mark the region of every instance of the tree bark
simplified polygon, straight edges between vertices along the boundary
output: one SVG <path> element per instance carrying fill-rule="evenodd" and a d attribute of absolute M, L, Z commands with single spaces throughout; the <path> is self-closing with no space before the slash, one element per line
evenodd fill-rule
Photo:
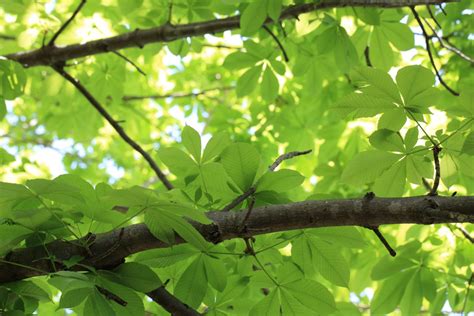
<path fill-rule="evenodd" d="M 474 223 L 474 196 L 460 197 L 421 196 L 423 197 L 355 199 L 306 201 L 280 205 L 274 205 L 255 208 L 247 219 L 244 229 L 240 226 L 247 212 L 210 212 L 206 213 L 213 223 L 208 225 L 192 222 L 193 226 L 210 242 L 218 243 L 229 239 L 254 236 L 268 233 L 310 228 L 334 226 L 378 226 L 386 224 L 399 224 Z M 11 263 L 0 263 L 0 284 L 45 274 L 54 271 L 49 256 L 57 259 L 56 269 L 62 269 L 61 261 L 76 255 L 86 258 L 80 263 L 100 269 L 110 269 L 120 265 L 127 256 L 144 250 L 171 246 L 154 237 L 144 224 L 135 224 L 109 232 L 97 235 L 88 250 L 75 241 L 55 241 L 46 245 L 48 253 L 43 246 L 19 249 L 8 254 L 3 260 Z M 183 239 L 176 237 L 176 243 L 182 243 Z"/>
<path fill-rule="evenodd" d="M 41 66 L 50 66 L 63 63 L 71 59 L 89 56 L 118 50 L 133 47 L 142 47 L 151 43 L 168 42 L 184 38 L 219 33 L 228 30 L 238 29 L 240 26 L 240 15 L 232 17 L 201 22 L 176 25 L 166 24 L 158 27 L 142 30 L 137 29 L 131 32 L 103 39 L 88 42 L 81 44 L 76 44 L 60 47 L 53 45 L 30 51 L 10 54 L 5 56 L 6 58 L 17 61 L 26 67 Z M 280 16 L 280 20 L 297 18 L 301 14 L 317 10 L 350 6 L 355 7 L 372 7 L 391 8 L 406 7 L 420 5 L 430 5 L 439 4 L 447 2 L 453 2 L 456 0 L 401 0 L 397 1 L 385 0 L 323 0 L 316 2 L 291 6 L 283 10 Z M 266 24 L 272 23 L 272 19 L 267 19 Z"/>

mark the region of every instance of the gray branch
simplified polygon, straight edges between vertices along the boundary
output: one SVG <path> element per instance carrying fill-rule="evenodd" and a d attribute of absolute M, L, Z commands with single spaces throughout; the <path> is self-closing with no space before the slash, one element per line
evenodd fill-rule
<path fill-rule="evenodd" d="M 208 212 L 207 215 L 214 223 L 207 225 L 191 222 L 205 239 L 213 243 L 219 243 L 225 240 L 248 237 L 269 233 L 320 227 L 341 226 L 377 226 L 389 224 L 401 224 L 474 223 L 474 196 L 459 197 L 423 196 L 421 197 L 395 198 L 374 198 L 368 202 L 363 199 L 353 199 L 306 201 L 280 205 L 274 205 L 255 208 L 246 221 L 246 231 L 241 231 L 240 226 L 247 212 Z M 75 255 L 84 257 L 82 264 L 92 266 L 98 269 L 110 269 L 120 264 L 126 256 L 150 249 L 171 246 L 155 238 L 144 224 L 135 224 L 109 232 L 97 235 L 89 250 L 84 249 L 79 242 L 57 240 L 46 245 L 48 254 L 43 246 L 19 249 L 8 254 L 3 260 L 11 263 L 0 263 L 0 284 L 19 280 L 52 272 L 50 257 L 54 257 L 59 262 L 66 260 Z M 176 243 L 182 243 L 183 239 L 176 237 Z"/>

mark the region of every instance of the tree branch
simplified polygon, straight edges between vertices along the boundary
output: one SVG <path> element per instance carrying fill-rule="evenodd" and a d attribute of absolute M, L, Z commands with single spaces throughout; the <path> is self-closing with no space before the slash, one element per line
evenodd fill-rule
<path fill-rule="evenodd" d="M 152 291 L 145 294 L 147 294 L 151 299 L 160 305 L 173 316 L 191 316 L 202 315 L 196 311 L 185 304 L 178 299 L 167 291 L 164 286 L 162 286 Z"/>
<path fill-rule="evenodd" d="M 68 26 L 74 19 L 79 12 L 85 4 L 87 0 L 81 0 L 81 2 L 80 3 L 71 16 L 59 29 L 53 36 L 49 42 L 48 42 L 47 46 L 54 46 L 54 44 L 56 40 L 59 36 Z"/>
<path fill-rule="evenodd" d="M 404 198 L 373 198 L 369 204 L 362 199 L 320 200 L 259 207 L 252 210 L 252 216 L 246 220 L 244 232 L 240 226 L 246 216 L 246 212 L 209 212 L 205 214 L 214 222 L 208 225 L 192 222 L 192 224 L 206 240 L 216 243 L 235 238 L 245 238 L 268 233 L 320 227 L 341 226 L 354 226 L 373 227 L 388 224 L 401 224 L 474 223 L 474 196 L 462 197 L 421 196 Z M 155 238 L 144 224 L 136 224 L 106 233 L 98 234 L 87 252 L 80 242 L 57 240 L 42 246 L 13 250 L 0 265 L 0 284 L 19 280 L 52 272 L 49 257 L 53 256 L 58 260 L 66 260 L 75 255 L 86 258 L 80 263 L 100 269 L 106 269 L 115 266 L 129 255 L 149 249 L 171 246 Z M 116 249 L 107 256 L 94 260 L 113 247 Z M 177 235 L 175 243 L 183 243 L 182 239 Z M 122 234 L 117 247 L 117 237 Z M 50 256 L 45 255 L 46 248 Z"/>
<path fill-rule="evenodd" d="M 441 85 L 442 85 L 452 94 L 459 97 L 459 93 L 454 90 L 450 87 L 447 84 L 443 79 L 440 74 L 434 61 L 430 46 L 430 39 L 422 22 L 419 16 L 414 7 L 410 8 L 415 18 L 421 29 L 425 39 L 425 43 L 427 52 L 431 63 L 437 77 Z"/>
<path fill-rule="evenodd" d="M 134 47 L 142 47 L 150 43 L 169 42 L 188 37 L 201 36 L 205 34 L 213 34 L 240 28 L 240 15 L 232 17 L 188 24 L 172 25 L 167 23 L 159 27 L 142 30 L 137 29 L 131 32 L 103 39 L 96 40 L 81 44 L 74 44 L 63 47 L 47 46 L 32 51 L 22 52 L 6 55 L 6 58 L 17 61 L 27 67 L 43 65 L 52 65 L 72 59 Z M 350 6 L 357 7 L 361 6 L 366 7 L 375 7 L 392 8 L 453 2 L 455 0 L 400 0 L 396 1 L 382 0 L 329 0 L 290 6 L 283 10 L 280 16 L 280 20 L 291 19 L 298 17 L 298 15 L 318 10 Z M 272 24 L 273 20 L 267 19 L 264 24 Z"/>
<path fill-rule="evenodd" d="M 112 118 L 112 117 L 105 109 L 79 81 L 74 78 L 61 67 L 57 66 L 52 67 L 63 77 L 77 88 L 79 91 L 90 103 L 112 126 L 115 130 L 121 137 L 121 138 L 140 154 L 145 159 L 161 181 L 168 190 L 172 189 L 174 187 L 172 185 L 158 166 L 148 153 L 127 134 L 117 121 Z"/>
<path fill-rule="evenodd" d="M 235 86 L 225 86 L 221 87 L 218 87 L 206 89 L 201 90 L 197 92 L 183 93 L 174 93 L 159 95 L 158 94 L 145 96 L 141 96 L 127 95 L 122 98 L 123 101 L 131 101 L 149 99 L 157 99 L 176 98 L 197 97 L 202 95 L 206 95 L 208 92 L 217 91 L 227 91 L 235 89 Z"/>

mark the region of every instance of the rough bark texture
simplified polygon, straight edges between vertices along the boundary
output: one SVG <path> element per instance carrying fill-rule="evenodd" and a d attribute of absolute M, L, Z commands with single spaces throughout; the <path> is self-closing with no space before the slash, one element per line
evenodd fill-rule
<path fill-rule="evenodd" d="M 27 67 L 37 66 L 41 65 L 50 66 L 63 63 L 68 60 L 133 47 L 142 47 L 151 43 L 168 42 L 183 38 L 219 33 L 228 30 L 238 29 L 240 26 L 240 16 L 226 18 L 187 24 L 176 25 L 166 24 L 159 27 L 142 30 L 137 29 L 131 32 L 108 38 L 92 41 L 86 43 L 69 45 L 64 47 L 53 46 L 45 46 L 36 50 L 11 54 L 4 56 L 10 59 L 15 60 Z M 280 20 L 295 18 L 300 14 L 322 9 L 351 6 L 356 7 L 375 7 L 392 8 L 431 4 L 431 5 L 455 1 L 453 0 L 401 0 L 397 1 L 385 0 L 324 0 L 311 3 L 291 6 L 282 11 Z M 272 19 L 267 19 L 266 24 L 272 23 Z"/>
<path fill-rule="evenodd" d="M 356 199 L 309 201 L 280 205 L 266 206 L 254 209 L 243 230 L 240 226 L 246 212 L 209 212 L 207 214 L 214 224 L 207 225 L 192 223 L 199 232 L 209 241 L 215 243 L 234 238 L 246 237 L 275 232 L 309 228 L 335 226 L 377 226 L 387 224 L 401 224 L 405 223 L 424 224 L 447 223 L 474 223 L 474 197 L 459 197 L 421 196 L 423 197 Z M 47 245 L 48 253 L 57 259 L 56 269 L 62 269 L 61 261 L 77 254 L 86 258 L 82 263 L 101 269 L 110 269 L 122 263 L 125 257 L 144 250 L 169 246 L 153 236 L 144 224 L 136 224 L 96 236 L 88 251 L 76 242 L 55 241 Z M 19 264 L 32 267 L 36 270 L 5 263 L 0 264 L 0 284 L 52 272 L 53 268 L 44 248 L 39 247 L 20 249 L 12 252 L 3 259 Z M 183 240 L 177 237 L 176 242 L 180 244 Z"/>

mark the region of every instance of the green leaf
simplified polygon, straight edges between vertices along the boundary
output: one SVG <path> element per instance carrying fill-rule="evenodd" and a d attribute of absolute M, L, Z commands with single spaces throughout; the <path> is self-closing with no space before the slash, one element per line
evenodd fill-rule
<path fill-rule="evenodd" d="M 370 117 L 396 108 L 393 102 L 387 100 L 383 98 L 379 98 L 364 94 L 357 93 L 353 93 L 345 97 L 334 105 L 332 107 L 336 112 L 340 116 L 344 117 L 351 113 L 354 113 L 354 117 Z"/>
<path fill-rule="evenodd" d="M 394 131 L 398 131 L 403 127 L 407 120 L 405 112 L 401 109 L 399 108 L 395 108 L 397 109 L 390 110 L 383 113 L 378 122 L 378 129 L 388 129 Z"/>
<path fill-rule="evenodd" d="M 0 119 L 2 119 L 4 115 L 2 116 L 4 100 L 13 100 L 18 97 L 22 95 L 26 82 L 26 75 L 22 65 L 18 62 L 5 59 L 2 57 L 0 61 Z"/>
<path fill-rule="evenodd" d="M 373 189 L 375 194 L 379 196 L 392 197 L 397 197 L 401 196 L 405 192 L 406 174 L 406 158 L 393 165 L 388 169 L 382 173 L 380 177 L 376 179 Z"/>
<path fill-rule="evenodd" d="M 398 256 L 394 258 L 390 256 L 386 255 L 376 263 L 372 269 L 371 276 L 372 280 L 381 280 L 399 274 L 403 271 L 409 268 L 414 267 L 417 263 L 402 256 Z"/>
<path fill-rule="evenodd" d="M 87 298 L 84 307 L 84 315 L 116 315 L 110 304 L 98 290 L 94 289 L 91 294 Z"/>
<path fill-rule="evenodd" d="M 84 287 L 80 288 L 73 288 L 63 293 L 62 293 L 59 304 L 59 308 L 71 308 L 76 306 L 82 303 L 85 299 L 91 295 L 93 295 L 94 288 L 92 287 Z"/>
<path fill-rule="evenodd" d="M 357 186 L 374 181 L 383 171 L 387 169 L 400 159 L 400 155 L 389 153 L 382 151 L 367 151 L 359 153 L 351 160 L 349 162 L 343 172 L 341 177 L 341 181 L 347 184 Z"/>
<path fill-rule="evenodd" d="M 80 192 L 76 187 L 62 183 L 58 183 L 57 181 L 41 179 L 35 179 L 33 180 L 29 180 L 25 183 L 29 188 L 40 196 L 47 199 L 51 200 L 55 202 L 63 203 L 68 205 L 72 205 L 83 204 L 85 201 Z"/>
<path fill-rule="evenodd" d="M 366 248 L 367 244 L 364 238 L 357 228 L 348 226 L 346 227 L 332 227 L 320 228 L 309 230 L 311 234 L 313 234 L 318 237 L 328 242 L 332 243 L 336 243 L 342 247 L 359 248 Z"/>
<path fill-rule="evenodd" d="M 257 192 L 272 190 L 278 192 L 284 192 L 300 185 L 304 181 L 304 177 L 298 172 L 293 170 L 287 169 L 282 169 L 274 172 L 268 172 L 263 175 L 258 181 L 257 186 Z"/>
<path fill-rule="evenodd" d="M 433 175 L 433 164 L 428 158 L 424 157 L 409 155 L 405 157 L 406 163 L 406 170 L 407 178 L 410 183 L 422 184 L 422 178 L 431 178 Z"/>
<path fill-rule="evenodd" d="M 243 12 L 240 19 L 241 35 L 248 36 L 254 34 L 263 24 L 267 16 L 266 1 L 262 0 L 256 0 L 248 5 Z"/>
<path fill-rule="evenodd" d="M 261 60 L 261 59 L 254 55 L 244 52 L 237 51 L 239 52 L 234 52 L 228 55 L 224 61 L 223 66 L 228 69 L 231 70 L 236 70 L 250 67 L 254 66 L 257 62 Z"/>
<path fill-rule="evenodd" d="M 371 312 L 375 314 L 386 314 L 392 312 L 400 302 L 403 295 L 405 291 L 407 283 L 412 275 L 411 273 L 407 272 L 401 272 L 396 275 L 392 276 L 384 281 L 377 288 L 371 303 Z"/>
<path fill-rule="evenodd" d="M 271 101 L 275 100 L 278 95 L 279 84 L 277 79 L 272 70 L 267 66 L 264 72 L 261 84 L 261 88 L 262 98 L 267 101 L 271 102 Z"/>
<path fill-rule="evenodd" d="M 8 165 L 10 163 L 15 161 L 15 157 L 9 154 L 5 149 L 1 148 L 0 149 L 0 166 L 4 165 Z"/>
<path fill-rule="evenodd" d="M 226 133 L 217 133 L 210 139 L 205 148 L 203 154 L 202 158 L 202 162 L 204 163 L 211 160 L 217 156 L 221 154 L 221 153 L 230 143 L 229 135 Z"/>
<path fill-rule="evenodd" d="M 121 11 L 125 14 L 129 14 L 133 11 L 141 7 L 143 3 L 143 0 L 118 0 L 118 4 Z"/>
<path fill-rule="evenodd" d="M 297 302 L 316 313 L 326 315 L 333 313 L 336 309 L 334 298 L 332 294 L 322 285 L 315 281 L 307 279 L 303 279 L 281 285 L 282 293 L 293 296 Z"/>
<path fill-rule="evenodd" d="M 12 291 L 20 296 L 24 296 L 40 300 L 50 301 L 50 295 L 42 288 L 32 281 L 16 281 L 18 282 L 10 283 L 8 284 L 8 288 Z"/>
<path fill-rule="evenodd" d="M 404 152 L 405 148 L 403 142 L 403 140 L 399 133 L 386 129 L 379 129 L 372 134 L 369 138 L 371 145 L 380 150 L 387 151 L 400 152 Z"/>
<path fill-rule="evenodd" d="M 364 8 L 363 6 L 362 8 L 356 7 L 351 8 L 355 11 L 357 18 L 362 20 L 365 23 L 371 25 L 379 25 L 380 23 L 380 14 L 378 9 L 376 8 L 372 8 L 368 7 Z"/>
<path fill-rule="evenodd" d="M 147 266 L 143 264 L 136 262 L 130 262 L 122 264 L 115 271 L 120 277 L 121 280 L 124 285 L 132 288 L 137 291 L 144 292 L 148 292 L 159 287 L 162 283 L 158 276 Z"/>
<path fill-rule="evenodd" d="M 169 168 L 171 172 L 177 176 L 183 177 L 191 174 L 197 172 L 197 166 L 195 162 L 186 154 L 181 150 L 177 148 L 171 147 L 169 148 L 159 148 L 158 154 L 162 162 Z"/>
<path fill-rule="evenodd" d="M 206 273 L 202 254 L 196 258 L 186 269 L 181 276 L 176 285 L 174 293 L 177 297 L 190 306 L 194 308 L 198 307 L 205 296 L 207 285 Z"/>
<path fill-rule="evenodd" d="M 249 313 L 250 316 L 271 316 L 280 314 L 280 302 L 278 292 L 276 289 L 271 291 L 267 296 L 255 305 L 252 308 Z"/>
<path fill-rule="evenodd" d="M 384 34 L 380 27 L 375 27 L 371 35 L 370 44 L 369 55 L 372 65 L 377 68 L 388 71 L 394 64 L 394 60 L 393 51 L 390 45 L 388 40 Z"/>
<path fill-rule="evenodd" d="M 432 72 L 428 69 L 418 65 L 414 65 L 405 67 L 399 70 L 397 74 L 396 80 L 400 90 L 403 96 L 405 106 L 413 105 L 412 100 L 419 94 L 432 87 L 434 83 L 434 76 Z"/>
<path fill-rule="evenodd" d="M 4 99 L 0 94 L 0 121 L 6 116 L 7 112 L 6 104 Z"/>
<path fill-rule="evenodd" d="M 395 23 L 382 23 L 382 30 L 385 35 L 392 44 L 399 50 L 404 51 L 414 48 L 414 35 L 410 28 L 407 24 L 399 23 Z"/>
<path fill-rule="evenodd" d="M 417 270 L 412 277 L 406 286 L 404 295 L 400 303 L 400 307 L 402 314 L 407 315 L 415 315 L 420 311 L 422 303 L 423 295 L 422 296 L 423 288 L 423 284 L 421 283 L 419 270 Z"/>
<path fill-rule="evenodd" d="M 418 140 L 418 127 L 413 127 L 409 129 L 405 135 L 404 143 L 405 143 L 406 152 L 410 152 L 415 146 Z"/>
<path fill-rule="evenodd" d="M 225 266 L 223 260 L 215 259 L 209 256 L 203 256 L 203 260 L 205 269 L 206 277 L 210 285 L 214 287 L 217 290 L 221 292 L 226 288 L 227 280 L 227 270 Z"/>
<path fill-rule="evenodd" d="M 343 27 L 337 26 L 336 29 L 336 41 L 334 51 L 334 56 L 337 66 L 344 72 L 348 72 L 351 68 L 359 63 L 357 53 L 355 48 L 346 31 Z"/>
<path fill-rule="evenodd" d="M 0 182 L 0 215 L 4 216 L 2 212 L 12 209 L 24 202 L 35 198 L 34 194 L 27 188 L 22 185 L 10 183 Z"/>
<path fill-rule="evenodd" d="M 260 76 L 262 67 L 261 65 L 257 66 L 253 66 L 248 70 L 239 78 L 237 82 L 236 93 L 238 97 L 242 97 L 247 95 L 251 93 L 255 88 L 257 86 L 258 80 Z"/>
<path fill-rule="evenodd" d="M 466 138 L 462 147 L 461 152 L 472 156 L 474 155 L 474 132 L 470 132 Z"/>
<path fill-rule="evenodd" d="M 309 238 L 312 254 L 312 259 L 314 265 L 325 279 L 336 285 L 343 287 L 348 287 L 350 272 L 348 263 L 338 250 L 330 244 L 324 241 L 317 240 L 316 238 Z"/>
<path fill-rule="evenodd" d="M 175 232 L 185 240 L 197 248 L 204 251 L 208 249 L 210 245 L 196 229 L 186 220 L 182 218 L 173 215 L 172 213 L 162 212 L 159 216 L 165 226 L 172 228 Z"/>
<path fill-rule="evenodd" d="M 256 149 L 252 145 L 245 143 L 236 143 L 229 146 L 222 152 L 221 161 L 227 173 L 230 177 L 241 190 L 244 191 L 251 187 L 255 178 L 260 162 L 260 155 Z"/>
<path fill-rule="evenodd" d="M 199 133 L 191 127 L 189 126 L 185 126 L 183 130 L 181 135 L 183 144 L 191 155 L 194 157 L 195 161 L 199 164 L 201 159 L 201 139 Z"/>
<path fill-rule="evenodd" d="M 136 258 L 136 261 L 147 265 L 154 268 L 162 268 L 174 265 L 187 259 L 201 252 L 194 247 L 187 244 L 181 244 L 179 245 L 175 245 L 167 248 L 147 250 L 139 253 Z"/>
<path fill-rule="evenodd" d="M 361 91 L 363 91 L 371 96 L 388 100 L 393 102 L 400 103 L 401 101 L 400 95 L 397 87 L 390 76 L 390 75 L 383 71 L 372 67 L 357 67 L 352 70 L 351 74 L 351 78 L 356 84 L 360 84 L 364 85 Z"/>
<path fill-rule="evenodd" d="M 267 9 L 267 13 L 268 15 L 273 21 L 278 22 L 280 15 L 282 7 L 282 0 L 273 0 L 267 1 L 269 0 L 266 1 Z"/>

